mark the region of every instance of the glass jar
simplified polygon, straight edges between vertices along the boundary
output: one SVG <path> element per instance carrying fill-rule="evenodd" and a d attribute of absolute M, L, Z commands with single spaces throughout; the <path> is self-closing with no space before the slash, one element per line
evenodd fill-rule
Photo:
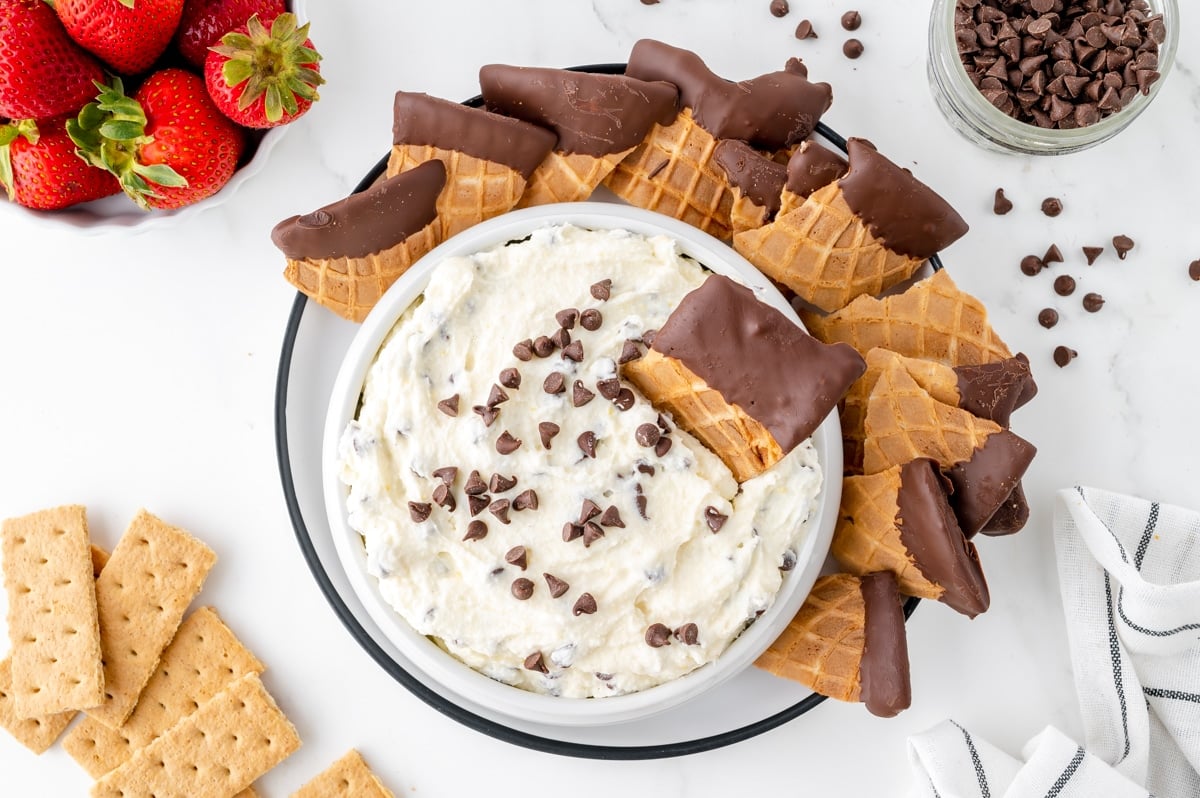
<path fill-rule="evenodd" d="M 935 102 L 951 125 L 966 138 L 989 149 L 1004 152 L 1044 155 L 1059 155 L 1083 150 L 1107 140 L 1128 126 L 1152 101 L 1165 81 L 1174 61 L 1179 38 L 1179 11 L 1177 0 L 1147 0 L 1152 12 L 1162 14 L 1167 39 L 1160 45 L 1157 68 L 1161 77 L 1151 86 L 1148 94 L 1139 94 L 1124 108 L 1086 127 L 1070 129 L 1046 129 L 1011 117 L 993 106 L 970 80 L 960 58 L 955 33 L 954 19 L 957 0 L 934 0 L 930 20 L 927 71 Z"/>

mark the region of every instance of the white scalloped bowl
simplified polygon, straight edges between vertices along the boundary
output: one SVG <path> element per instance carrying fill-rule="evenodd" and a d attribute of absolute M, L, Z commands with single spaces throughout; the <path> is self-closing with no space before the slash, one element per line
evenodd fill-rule
<path fill-rule="evenodd" d="M 453 237 L 419 260 L 384 295 L 357 332 L 344 359 L 333 388 L 324 429 L 322 475 L 326 510 L 337 554 L 352 587 L 374 624 L 412 663 L 449 692 L 487 708 L 525 721 L 566 726 L 595 726 L 630 721 L 662 712 L 726 681 L 750 665 L 779 636 L 805 600 L 826 559 L 835 524 L 841 488 L 842 443 L 836 409 L 812 437 L 825 477 L 793 570 L 787 572 L 775 602 L 714 661 L 672 681 L 631 694 L 592 699 L 554 697 L 530 692 L 490 679 L 462 662 L 416 631 L 384 601 L 375 578 L 368 574 L 364 541 L 348 524 L 346 505 L 348 490 L 338 477 L 338 443 L 348 422 L 355 416 L 367 372 L 390 329 L 406 309 L 421 295 L 434 269 L 447 257 L 471 254 L 524 237 L 537 228 L 566 223 L 589 229 L 623 229 L 645 235 L 666 235 L 677 240 L 681 251 L 716 273 L 726 275 L 751 288 L 759 298 L 802 326 L 794 311 L 764 276 L 728 246 L 691 226 L 659 214 L 621 204 L 588 202 L 527 208 L 481 223 Z"/>

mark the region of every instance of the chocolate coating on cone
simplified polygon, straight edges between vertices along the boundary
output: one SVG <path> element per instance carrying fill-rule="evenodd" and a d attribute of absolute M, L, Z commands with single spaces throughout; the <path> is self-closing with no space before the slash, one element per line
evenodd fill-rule
<path fill-rule="evenodd" d="M 627 75 L 646 81 L 664 80 L 679 86 L 681 105 L 690 108 L 696 121 L 717 139 L 740 139 L 760 148 L 772 150 L 790 146 L 808 137 L 832 102 L 832 90 L 827 83 L 814 84 L 795 72 L 779 71 L 736 83 L 715 75 L 695 53 L 651 39 L 641 39 L 633 47 L 626 70 Z"/>
<path fill-rule="evenodd" d="M 960 407 L 979 417 L 991 420 L 1004 427 L 1009 427 L 1011 412 L 1016 409 L 1018 401 L 1027 391 L 1026 381 L 1033 382 L 1029 365 L 1016 358 L 1011 358 L 1003 361 L 979 365 L 955 366 Z"/>
<path fill-rule="evenodd" d="M 891 572 L 880 572 L 861 577 L 861 588 L 865 606 L 864 648 L 860 668 L 860 697 L 871 714 L 882 717 L 893 717 L 911 705 L 910 669 L 903 613 L 896 581 Z"/>
<path fill-rule="evenodd" d="M 849 166 L 845 159 L 814 141 L 804 141 L 790 158 L 786 168 L 787 174 L 787 188 L 798 196 L 806 198 L 819 189 L 841 178 L 847 174 Z"/>
<path fill-rule="evenodd" d="M 1038 388 L 1032 377 L 1031 373 L 1030 379 L 1025 382 L 1016 404 L 1017 409 L 1023 406 L 1033 399 L 1038 394 Z M 1019 352 L 1013 357 L 1017 360 L 1029 366 L 1029 359 L 1024 353 Z"/>
<path fill-rule="evenodd" d="M 1029 518 L 1030 509 L 1021 483 L 1018 483 L 1009 496 L 989 520 L 980 533 L 989 536 L 1000 536 L 1014 534 L 1024 528 Z"/>
<path fill-rule="evenodd" d="M 897 495 L 898 514 L 897 521 L 901 540 L 923 575 L 945 591 L 939 600 L 959 612 L 972 618 L 988 609 L 990 602 L 989 592 L 974 545 L 966 540 L 950 507 L 947 494 L 949 488 L 933 460 L 921 458 L 901 466 L 901 485 Z"/>
<path fill-rule="evenodd" d="M 878 153 L 870 143 L 862 139 L 852 138 L 848 140 L 849 172 L 839 183 L 846 202 L 853 212 L 866 222 L 870 231 L 894 252 L 916 258 L 925 259 L 948 246 L 967 232 L 968 225 L 947 202 L 909 173 Z"/>
<path fill-rule="evenodd" d="M 505 165 L 521 173 L 527 179 L 555 145 L 555 135 L 550 131 L 526 122 L 419 93 L 397 92 L 394 104 L 393 144 L 425 145 L 465 153 L 477 158 Z"/>
<path fill-rule="evenodd" d="M 823 345 L 777 310 L 758 300 L 750 290 L 722 275 L 710 275 L 700 287 L 687 294 L 655 336 L 652 348 L 679 361 L 732 403 L 765 426 L 786 454 L 812 434 L 854 382 L 867 368 L 861 356 L 846 344 Z"/>
<path fill-rule="evenodd" d="M 480 68 L 480 83 L 483 97 L 488 107 L 506 115 L 551 129 L 558 135 L 555 151 L 600 157 L 632 148 L 641 143 L 655 123 L 669 126 L 676 116 L 678 92 L 673 84 L 660 81 L 648 82 L 624 76 L 574 72 L 567 70 L 491 64 Z"/>
<path fill-rule="evenodd" d="M 363 257 L 392 248 L 436 219 L 436 201 L 446 181 L 445 166 L 439 161 L 431 161 L 397 176 L 382 180 L 363 191 L 303 216 L 293 216 L 277 224 L 271 234 L 273 243 L 291 260 Z"/>
<path fill-rule="evenodd" d="M 723 170 L 729 182 L 758 205 L 766 208 L 771 216 L 778 212 L 781 202 L 781 195 L 787 176 L 786 167 L 764 156 L 742 141 L 727 139 L 718 142 L 713 154 L 713 162 Z"/>
<path fill-rule="evenodd" d="M 955 488 L 951 503 L 964 533 L 969 539 L 980 531 L 1011 494 L 1032 461 L 1037 449 L 1033 445 L 1008 430 L 1003 430 L 989 436 L 981 447 L 975 451 L 971 459 L 956 464 L 946 472 Z"/>

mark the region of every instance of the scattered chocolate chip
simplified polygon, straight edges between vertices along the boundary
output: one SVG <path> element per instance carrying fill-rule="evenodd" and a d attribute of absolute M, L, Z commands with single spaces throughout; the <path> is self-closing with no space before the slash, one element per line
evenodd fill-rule
<path fill-rule="evenodd" d="M 546 336 L 539 336 L 533 343 L 533 351 L 535 355 L 542 358 L 547 357 L 554 352 L 555 346 L 552 340 Z"/>
<path fill-rule="evenodd" d="M 562 358 L 571 360 L 575 362 L 581 362 L 584 358 L 583 344 L 579 341 L 573 341 L 568 346 L 564 347 L 561 353 Z"/>
<path fill-rule="evenodd" d="M 1063 210 L 1063 204 L 1061 200 L 1057 198 L 1051 197 L 1043 200 L 1041 204 L 1041 209 L 1044 215 L 1053 218 L 1059 216 Z"/>
<path fill-rule="evenodd" d="M 598 381 L 596 385 L 598 391 L 601 396 L 610 401 L 616 399 L 621 389 L 620 379 L 612 378 Z"/>
<path fill-rule="evenodd" d="M 1189 264 L 1188 273 L 1190 278 L 1194 281 L 1200 281 L 1200 260 L 1195 260 Z"/>
<path fill-rule="evenodd" d="M 1125 235 L 1117 235 L 1112 240 L 1113 246 L 1117 253 L 1119 259 L 1124 260 L 1129 251 L 1134 248 L 1135 242 L 1129 237 Z"/>
<path fill-rule="evenodd" d="M 545 393 L 553 395 L 564 392 L 566 383 L 564 375 L 560 372 L 554 371 L 548 374 L 543 383 L 543 389 Z"/>
<path fill-rule="evenodd" d="M 797 562 L 797 555 L 795 551 L 788 549 L 783 554 L 781 562 L 778 569 L 785 572 L 793 570 Z"/>
<path fill-rule="evenodd" d="M 653 5 L 658 4 L 661 0 L 639 0 L 644 5 Z"/>
<path fill-rule="evenodd" d="M 1065 262 L 1062 252 L 1055 244 L 1051 244 L 1042 258 L 1043 265 L 1048 265 L 1052 263 L 1061 263 Z"/>
<path fill-rule="evenodd" d="M 504 493 L 516 486 L 518 480 L 516 476 L 506 477 L 498 473 L 493 473 L 489 481 L 489 489 L 494 493 Z"/>
<path fill-rule="evenodd" d="M 680 642 L 686 645 L 698 645 L 698 626 L 694 623 L 686 623 L 674 630 L 674 637 Z"/>
<path fill-rule="evenodd" d="M 555 315 L 556 321 L 561 328 L 569 330 L 574 328 L 580 312 L 574 308 L 568 308 L 558 311 Z"/>
<path fill-rule="evenodd" d="M 628 388 L 622 388 L 612 402 L 622 412 L 627 411 L 632 408 L 636 401 L 633 392 Z"/>
<path fill-rule="evenodd" d="M 862 42 L 855 38 L 851 38 L 844 43 L 842 48 L 844 56 L 850 59 L 858 59 L 863 53 L 865 48 Z"/>
<path fill-rule="evenodd" d="M 478 495 L 487 492 L 487 484 L 482 478 L 478 470 L 472 470 L 464 488 L 464 492 L 468 495 Z"/>
<path fill-rule="evenodd" d="M 611 295 L 612 280 L 607 278 L 593 284 L 590 288 L 590 293 L 596 299 L 602 301 L 606 301 L 610 299 Z"/>
<path fill-rule="evenodd" d="M 1038 314 L 1038 321 L 1040 325 L 1047 329 L 1053 328 L 1059 322 L 1059 314 L 1054 308 L 1045 308 Z"/>
<path fill-rule="evenodd" d="M 659 413 L 656 419 L 656 423 L 663 434 L 669 434 L 672 430 L 671 425 L 663 414 Z"/>
<path fill-rule="evenodd" d="M 646 423 L 638 426 L 635 432 L 635 438 L 639 445 L 649 448 L 654 447 L 662 436 L 660 431 L 656 424 Z"/>
<path fill-rule="evenodd" d="M 1060 296 L 1066 297 L 1074 293 L 1076 286 L 1076 281 L 1069 275 L 1060 275 L 1054 280 L 1053 287 L 1054 291 Z"/>
<path fill-rule="evenodd" d="M 582 504 L 578 524 L 582 524 L 601 514 L 601 508 L 595 502 L 590 499 L 585 499 Z"/>
<path fill-rule="evenodd" d="M 492 385 L 486 405 L 488 408 L 493 408 L 509 400 L 508 394 L 497 383 Z"/>
<path fill-rule="evenodd" d="M 655 623 L 647 628 L 645 635 L 645 640 L 648 645 L 654 648 L 662 647 L 670 644 L 670 637 L 673 631 L 663 623 Z"/>
<path fill-rule="evenodd" d="M 1028 255 L 1021 259 L 1020 266 L 1022 273 L 1028 276 L 1035 276 L 1041 272 L 1045 265 L 1041 259 L 1034 255 Z"/>
<path fill-rule="evenodd" d="M 706 524 L 714 534 L 719 532 L 728 519 L 727 515 L 720 513 L 714 506 L 707 506 L 704 510 L 704 519 Z"/>
<path fill-rule="evenodd" d="M 503 524 L 507 525 L 511 523 L 509 516 L 510 503 L 508 499 L 497 499 L 488 506 L 489 511 Z"/>
<path fill-rule="evenodd" d="M 513 453 L 522 445 L 522 441 L 513 437 L 509 431 L 505 429 L 498 438 L 495 445 L 497 452 L 503 455 L 508 455 Z"/>
<path fill-rule="evenodd" d="M 788 0 L 771 0 L 769 8 L 772 15 L 778 18 L 781 18 L 787 15 L 789 11 L 789 5 Z"/>
<path fill-rule="evenodd" d="M 624 364 L 641 358 L 643 354 L 639 343 L 633 340 L 626 340 L 623 344 L 621 352 L 618 359 L 618 364 Z"/>
<path fill-rule="evenodd" d="M 1094 313 L 1099 311 L 1104 306 L 1105 302 L 1104 298 L 1099 293 L 1087 293 L 1082 300 L 1082 305 L 1085 310 L 1090 313 Z"/>
<path fill-rule="evenodd" d="M 499 377 L 500 384 L 507 388 L 514 389 L 519 389 L 522 379 L 520 372 L 515 368 L 506 368 L 500 372 Z"/>
<path fill-rule="evenodd" d="M 456 500 L 448 485 L 443 483 L 437 486 L 434 490 L 432 496 L 434 503 L 444 508 L 449 512 L 454 512 L 456 509 Z"/>
<path fill-rule="evenodd" d="M 636 470 L 640 473 L 650 476 L 655 476 L 656 470 L 654 466 L 644 463 L 640 463 L 636 466 Z"/>
<path fill-rule="evenodd" d="M 501 411 L 497 408 L 493 408 L 482 405 L 477 405 L 473 407 L 473 411 L 481 417 L 486 427 L 490 427 L 499 415 Z"/>
<path fill-rule="evenodd" d="M 525 658 L 524 663 L 525 669 L 538 672 L 544 674 L 548 674 L 548 668 L 545 663 L 542 652 L 536 652 Z M 657 3 L 657 0 L 652 1 Z"/>
<path fill-rule="evenodd" d="M 581 380 L 575 380 L 572 387 L 572 402 L 574 407 L 581 407 L 589 403 L 595 398 L 595 394 L 587 388 Z"/>
<path fill-rule="evenodd" d="M 505 554 L 504 558 L 506 562 L 517 567 L 521 570 L 527 569 L 528 557 L 526 547 L 521 544 L 512 548 Z"/>
<path fill-rule="evenodd" d="M 862 20 L 859 12 L 855 10 L 851 10 L 844 13 L 841 18 L 841 24 L 844 29 L 848 31 L 856 31 L 861 25 Z"/>
<path fill-rule="evenodd" d="M 1082 250 L 1087 260 L 1089 266 L 1093 265 L 1096 260 L 1099 256 L 1104 251 L 1104 247 L 1097 247 L 1083 246 Z"/>
<path fill-rule="evenodd" d="M 637 486 L 637 494 L 635 498 L 635 505 L 640 515 L 644 520 L 648 520 L 647 509 L 647 499 L 643 492 L 640 483 Z"/>
<path fill-rule="evenodd" d="M 584 525 L 568 522 L 563 525 L 562 536 L 564 542 L 571 542 L 584 536 Z"/>
<path fill-rule="evenodd" d="M 585 547 L 590 547 L 591 544 L 605 536 L 604 530 L 592 520 L 583 525 L 583 537 Z"/>
<path fill-rule="evenodd" d="M 458 471 L 457 467 L 450 466 L 437 469 L 432 472 L 432 476 L 439 479 L 448 486 L 452 486 L 457 476 Z"/>
<path fill-rule="evenodd" d="M 807 19 L 803 19 L 798 24 L 795 31 L 795 38 L 799 40 L 816 39 L 819 37 L 811 21 Z"/>
<path fill-rule="evenodd" d="M 577 443 L 582 452 L 589 458 L 596 458 L 596 449 L 597 439 L 595 433 L 591 431 L 586 431 L 578 436 Z"/>
<path fill-rule="evenodd" d="M 597 610 L 597 605 L 594 597 L 589 593 L 585 592 L 579 596 L 572 608 L 572 614 L 575 616 L 594 614 Z"/>
<path fill-rule="evenodd" d="M 1055 347 L 1053 355 L 1054 362 L 1061 368 L 1066 366 L 1079 354 L 1074 350 L 1062 345 Z"/>
<path fill-rule="evenodd" d="M 565 349 L 570 345 L 571 341 L 570 333 L 565 329 L 561 327 L 550 336 L 550 340 L 554 346 L 560 349 Z"/>
<path fill-rule="evenodd" d="M 993 211 L 994 215 L 1005 215 L 1013 209 L 1013 204 L 1005 195 L 1003 188 L 997 188 L 995 192 Z"/>
<path fill-rule="evenodd" d="M 539 505 L 537 493 L 532 489 L 527 489 L 516 496 L 512 502 L 512 509 L 516 511 L 531 510 L 537 510 Z"/>
<path fill-rule="evenodd" d="M 426 521 L 430 516 L 432 511 L 432 507 L 430 503 L 408 502 L 408 507 L 410 511 L 410 516 L 414 522 L 419 523 Z"/>
<path fill-rule="evenodd" d="M 552 440 L 560 431 L 560 426 L 552 422 L 539 422 L 538 427 L 539 435 L 543 447 L 548 450 L 552 448 L 551 444 Z"/>
<path fill-rule="evenodd" d="M 542 573 L 545 579 L 549 588 L 550 592 L 552 598 L 556 599 L 568 592 L 569 588 L 568 583 L 549 573 Z"/>
<path fill-rule="evenodd" d="M 512 352 L 517 359 L 526 362 L 532 360 L 534 353 L 534 345 L 532 339 L 526 339 L 514 345 Z"/>
<path fill-rule="evenodd" d="M 467 531 L 463 539 L 465 541 L 472 541 L 482 539 L 486 537 L 488 533 L 488 527 L 482 520 L 472 520 L 468 525 Z"/>
<path fill-rule="evenodd" d="M 437 403 L 437 407 L 441 412 L 450 417 L 457 417 L 459 410 L 459 396 L 456 394 L 448 398 L 442 400 Z"/>
<path fill-rule="evenodd" d="M 600 525 L 604 527 L 610 527 L 625 528 L 625 525 L 620 516 L 618 508 L 614 505 L 610 505 L 602 514 L 599 521 Z"/>
<path fill-rule="evenodd" d="M 657 456 L 662 457 L 668 453 L 672 445 L 672 440 L 668 437 L 664 436 L 659 439 L 654 448 L 654 450 Z"/>
<path fill-rule="evenodd" d="M 491 497 L 485 493 L 478 495 L 468 495 L 467 499 L 471 518 L 477 515 L 481 512 L 491 503 Z"/>
<path fill-rule="evenodd" d="M 595 309 L 585 309 L 580 316 L 580 326 L 587 331 L 596 331 L 602 326 L 603 320 L 601 312 Z"/>

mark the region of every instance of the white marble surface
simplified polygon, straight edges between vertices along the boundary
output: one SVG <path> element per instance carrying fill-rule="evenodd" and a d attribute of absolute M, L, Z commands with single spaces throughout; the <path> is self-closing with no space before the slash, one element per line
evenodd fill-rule
<path fill-rule="evenodd" d="M 66 502 L 86 503 L 97 540 L 111 545 L 140 505 L 203 536 L 222 557 L 203 595 L 270 667 L 265 680 L 299 727 L 305 747 L 263 781 L 266 796 L 285 796 L 350 746 L 360 747 L 397 794 L 514 795 L 550 790 L 571 796 L 736 794 L 748 784 L 783 795 L 896 795 L 909 785 L 904 738 L 950 715 L 1013 752 L 1048 722 L 1079 734 L 1049 532 L 1052 490 L 1079 482 L 1199 507 L 1196 341 L 1200 340 L 1200 285 L 1186 278 L 1187 263 L 1200 256 L 1194 223 L 1199 181 L 1200 88 L 1193 70 L 1199 18 L 1186 7 L 1179 63 L 1153 106 L 1120 137 L 1086 154 L 1040 160 L 985 154 L 953 133 L 935 111 L 925 80 L 925 4 L 859 0 L 866 54 L 854 63 L 841 56 L 843 2 L 798 0 L 784 20 L 768 14 L 768 0 L 666 0 L 653 7 L 631 0 L 416 3 L 312 1 L 313 37 L 326 54 L 324 99 L 281 143 L 267 169 L 227 202 L 180 228 L 141 235 L 83 236 L 0 213 L 0 375 L 0 517 Z M 909 626 L 914 706 L 894 721 L 874 719 L 859 706 L 829 705 L 773 733 L 724 750 L 676 761 L 625 764 L 576 761 L 521 750 L 463 729 L 398 688 L 345 634 L 309 576 L 289 526 L 275 467 L 271 415 L 276 359 L 293 293 L 278 274 L 283 263 L 266 236 L 274 221 L 342 196 L 389 146 L 391 94 L 400 87 L 460 99 L 476 92 L 476 69 L 490 60 L 549 66 L 621 60 L 642 35 L 694 48 L 727 77 L 751 77 L 801 54 L 815 78 L 832 82 L 837 99 L 826 121 L 847 135 L 867 136 L 958 205 L 974 229 L 945 255 L 957 282 L 986 300 L 1000 333 L 1032 359 L 1042 395 L 1015 418 L 1015 429 L 1041 448 L 1026 484 L 1034 516 L 1021 536 L 980 543 L 993 597 L 992 610 L 972 623 L 939 606 L 923 607 Z M 0 795 L 82 795 L 89 781 L 59 749 L 36 758 L 0 734 Z M 1139 245 L 1124 263 L 1108 252 L 1088 269 L 1078 248 L 1119 234 L 1131 235 Z M 1018 261 L 1055 241 L 1069 261 L 1034 279 L 1020 275 Z M 1075 275 L 1081 288 L 1073 299 L 1054 297 L 1050 280 L 1063 271 Z M 1018 208 L 1005 218 L 991 216 L 991 192 L 1002 184 Z M 1080 359 L 1061 371 L 1049 354 L 1060 342 L 1080 350 Z M 1060 308 L 1064 320 L 1054 331 L 1040 329 L 1034 317 L 1046 305 Z M 1094 317 L 1081 311 L 1078 297 L 1094 289 L 1110 300 Z M 1036 210 L 1043 196 L 1061 196 L 1067 210 L 1053 221 Z M 798 43 L 791 32 L 807 15 L 822 38 Z"/>

